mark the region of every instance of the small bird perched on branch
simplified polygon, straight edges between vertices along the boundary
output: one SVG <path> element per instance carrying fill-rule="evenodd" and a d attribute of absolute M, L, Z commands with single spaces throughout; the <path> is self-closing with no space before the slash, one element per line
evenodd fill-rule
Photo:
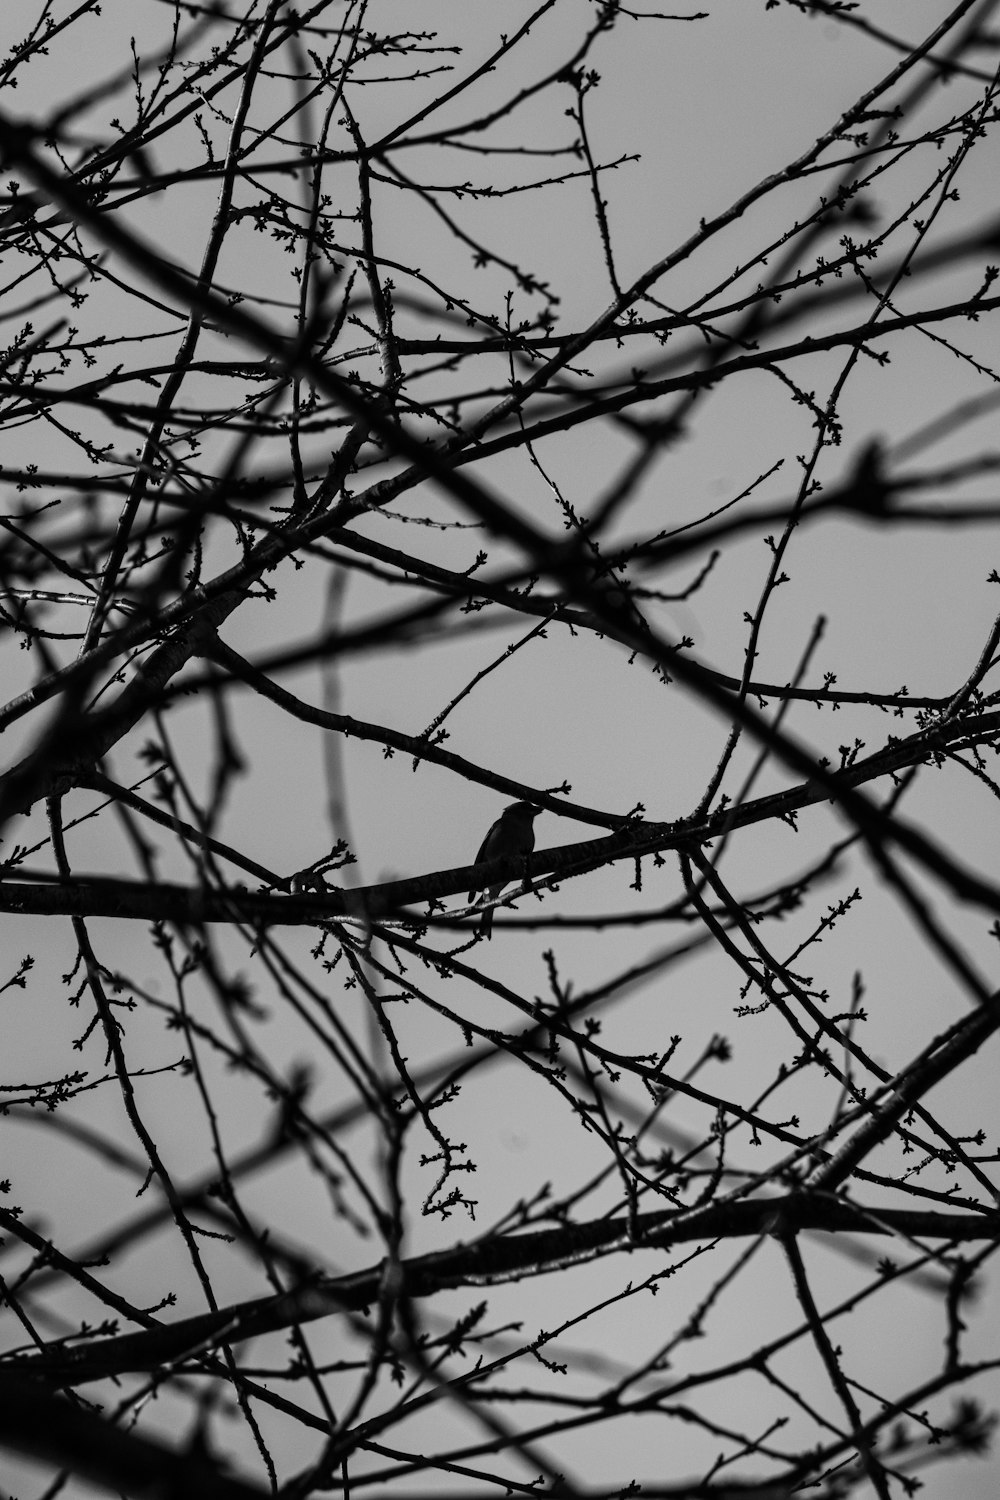
<path fill-rule="evenodd" d="M 535 838 L 532 820 L 542 811 L 528 802 L 520 801 L 508 806 L 488 831 L 476 857 L 476 863 L 516 854 L 528 855 L 534 847 Z M 492 933 L 493 907 L 483 912 L 479 928 L 488 940 Z M 489 886 L 485 891 L 488 898 L 496 899 L 510 879 L 505 879 Z M 479 893 L 475 889 L 469 893 L 469 902 L 473 901 Z"/>

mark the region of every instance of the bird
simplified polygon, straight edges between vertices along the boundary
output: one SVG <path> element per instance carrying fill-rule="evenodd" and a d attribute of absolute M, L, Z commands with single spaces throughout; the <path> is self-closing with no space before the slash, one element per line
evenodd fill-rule
<path fill-rule="evenodd" d="M 509 805 L 489 829 L 477 854 L 475 864 L 507 855 L 529 854 L 534 847 L 535 840 L 533 820 L 542 810 L 525 801 L 520 801 Z M 493 908 L 489 906 L 481 916 L 480 930 L 488 940 L 492 934 Z M 510 879 L 506 878 L 487 887 L 485 893 L 492 900 L 499 895 Z M 470 904 L 480 892 L 474 889 L 469 894 Z"/>

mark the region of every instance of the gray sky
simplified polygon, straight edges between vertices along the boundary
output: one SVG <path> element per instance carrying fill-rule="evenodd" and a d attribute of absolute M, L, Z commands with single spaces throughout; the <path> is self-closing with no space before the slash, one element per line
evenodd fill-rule
<path fill-rule="evenodd" d="M 621 22 L 592 56 L 602 81 L 586 99 L 591 143 L 600 162 L 642 152 L 602 177 L 619 283 L 627 285 L 762 180 L 796 158 L 900 57 L 859 30 L 753 0 L 706 1 L 704 21 Z M 556 628 L 514 653 L 449 716 L 447 748 L 542 791 L 569 781 L 575 802 L 623 814 L 639 802 L 658 820 L 690 814 L 723 747 L 728 726 L 678 685 L 667 690 L 620 646 Z M 807 680 L 835 672 L 838 687 L 945 695 L 970 673 L 997 611 L 995 527 L 883 529 L 831 519 L 797 532 L 761 635 L 755 678 L 780 684 L 792 676 L 819 615 L 827 622 Z M 773 371 L 753 371 L 699 401 L 617 524 L 621 539 L 682 525 L 760 483 L 753 504 L 792 496 L 816 434 L 812 416 Z M 904 334 L 884 364 L 861 358 L 840 403 L 844 442 L 823 454 L 817 477 L 832 486 L 875 438 L 907 464 L 944 467 L 996 446 L 993 407 L 906 458 L 915 435 L 960 403 L 996 395 L 995 336 L 988 318 Z M 809 955 L 807 968 L 835 1014 L 846 1010 L 855 971 L 865 975 L 866 1049 L 893 1071 L 967 1007 L 866 859 L 855 856 L 828 883 L 830 906 L 860 886 L 864 898 Z M 473 1236 L 548 1181 L 562 1194 L 606 1165 L 606 1154 L 545 1087 L 503 1062 L 451 1107 L 447 1127 L 476 1160 L 477 1221 L 410 1219 L 409 1254 Z M 504 799 L 437 769 L 353 740 L 343 750 L 355 879 L 364 883 L 467 864 Z M 606 1044 L 622 1052 L 661 1052 L 683 1036 L 673 1067 L 682 1075 L 716 1032 L 731 1039 L 735 1059 L 706 1075 L 706 1087 L 747 1100 L 768 1084 L 786 1038 L 775 1014 L 739 1015 L 741 977 L 720 952 L 632 993 L 604 1019 Z M 230 701 L 253 771 L 237 785 L 221 836 L 283 876 L 312 862 L 331 844 L 321 735 L 243 691 Z M 588 186 L 584 179 L 483 203 L 442 196 L 464 225 L 559 296 L 557 331 L 586 327 L 612 298 Z M 488 611 L 474 633 L 351 659 L 337 677 L 342 712 L 419 735 L 470 679 L 531 628 L 524 620 L 487 629 Z M 100 1041 L 73 1048 L 87 1024 L 59 980 L 74 961 L 70 924 L 7 919 L 6 954 L 42 949 L 27 992 L 9 999 L 4 1067 L 13 1081 L 55 1066 L 103 1075 Z M 451 73 L 348 92 L 366 141 L 393 129 L 486 55 L 529 7 L 372 0 L 364 24 L 376 34 L 407 26 L 438 34 Z M 109 1172 L 55 1131 L 11 1117 L 4 1134 L 13 1198 L 28 1203 L 39 1179 L 51 1183 L 48 1232 L 74 1249 L 124 1212 L 139 1183 Z M 662 307 L 721 306 L 764 279 L 788 224 L 813 210 L 824 179 L 811 177 L 764 198 L 653 288 Z M 171 9 L 152 0 L 107 0 L 30 68 L 31 87 L 0 94 L 0 106 L 28 120 L 129 66 L 129 36 L 146 53 L 163 37 Z M 615 482 L 634 447 L 626 432 L 594 424 L 551 437 L 538 450 L 547 478 L 519 450 L 480 467 L 483 481 L 559 536 L 554 486 L 585 516 Z M 771 553 L 754 533 L 726 552 L 691 600 L 653 605 L 649 615 L 670 638 L 690 634 L 699 660 L 737 677 Z M 659 928 L 504 936 L 469 961 L 526 996 L 548 992 L 542 949 L 551 947 L 563 981 L 585 990 L 679 937 Z M 387 183 L 374 184 L 377 251 L 497 315 L 512 275 L 502 264 L 478 269 L 435 214 Z M 842 1325 L 849 1366 L 876 1390 L 899 1388 L 899 1364 L 932 1368 L 942 1337 L 938 1302 L 904 1289 Z M 578 1346 L 601 1346 L 610 1362 L 661 1342 L 718 1275 L 727 1247 L 583 1328 Z M 988 876 L 994 871 L 996 800 L 954 770 L 923 774 L 905 815 Z M 455 503 L 424 484 L 360 528 L 376 540 L 465 570 L 485 540 Z M 367 1264 L 373 1251 L 339 1221 L 331 1244 L 329 1205 L 303 1168 L 256 1183 L 247 1196 L 259 1214 L 342 1270 Z M 493 1318 L 547 1327 L 653 1271 L 652 1257 L 616 1258 L 491 1295 Z M 732 839 L 723 871 L 741 895 L 802 870 L 843 826 L 827 806 Z M 276 570 L 277 601 L 244 604 L 222 635 L 251 660 L 311 635 L 323 617 L 326 566 Z M 767 1244 L 708 1333 L 739 1352 L 797 1316 L 777 1249 Z M 296 261 L 245 219 L 230 238 L 217 281 L 271 299 L 266 315 L 286 327 Z M 641 896 L 627 862 L 562 885 L 545 909 L 576 914 L 661 906 L 680 890 L 675 866 L 646 866 Z M 194 269 L 214 210 L 214 188 L 184 188 L 136 204 L 126 222 Z M 416 149 L 397 153 L 402 170 L 427 182 L 505 186 L 551 175 L 549 159 Z M 858 737 L 869 751 L 912 728 L 874 708 L 794 706 L 784 726 L 832 761 Z M 142 1105 L 180 1176 L 209 1160 L 204 1121 L 190 1113 L 189 1086 L 169 1071 L 142 1083 Z M 180 339 L 180 320 L 104 281 L 72 319 L 83 332 L 162 335 L 149 351 L 168 362 Z M 479 111 L 553 68 L 580 30 L 580 12 L 564 3 L 474 96 Z M 650 1422 L 634 1428 L 634 1478 L 694 1477 L 713 1460 L 704 1433 Z M 991 1049 L 935 1094 L 932 1105 L 959 1137 L 999 1124 Z M 900 215 L 897 255 L 912 241 L 911 205 L 944 163 L 931 144 L 873 183 L 868 195 L 880 226 Z M 947 241 L 988 215 L 995 198 L 996 138 L 973 151 L 929 241 Z M 94 924 L 107 959 L 157 996 L 170 988 L 141 924 Z M 571 142 L 570 91 L 543 95 L 496 132 L 493 141 Z M 392 1011 L 411 1068 L 461 1047 L 456 1028 L 413 1003 Z M 135 875 L 118 825 L 103 817 L 68 836 L 77 869 Z M 81 466 L 78 448 L 55 429 L 27 425 L 3 433 L 2 463 Z M 450 331 L 428 285 L 397 272 L 397 330 L 410 338 Z M 228 1078 L 223 1132 L 232 1151 L 257 1138 L 268 1116 L 256 1083 Z M 933 0 L 869 0 L 863 19 L 911 42 L 942 17 Z M 959 910 L 916 878 L 985 974 L 993 971 L 996 941 L 982 910 Z M 169 1065 L 184 1048 L 153 1009 L 129 1017 L 130 1054 L 151 1070 Z M 760 1432 L 778 1409 L 762 1385 L 743 1380 L 701 1408 Z M 314 1055 L 308 1030 L 265 991 L 273 1019 L 260 1035 L 276 1068 Z M 199 793 L 206 782 L 204 711 L 179 703 L 166 724 Z M 572 1472 L 594 1484 L 623 1471 L 599 1427 L 562 1445 Z M 995 1493 L 995 1467 L 971 1464 L 923 1474 L 927 1500 Z M 859 1274 L 837 1245 L 809 1242 L 806 1258 L 826 1299 L 844 1296 Z M 803 1129 L 823 1129 L 831 1103 L 806 1078 L 783 1092 L 775 1118 L 801 1112 Z M 512 1025 L 503 1002 L 451 985 L 440 998 L 479 1025 Z M 790 368 L 821 407 L 846 363 L 841 349 Z M 155 1281 L 174 1276 L 181 1312 L 199 1306 L 189 1266 L 161 1236 Z M 833 1413 L 813 1350 L 797 1346 L 782 1374 Z M 981 96 L 979 79 L 958 79 L 916 118 L 923 130 Z M 363 621 L 395 602 L 377 582 L 354 577 L 347 593 L 346 620 Z M 113 1091 L 99 1087 L 73 1105 L 74 1120 L 121 1129 Z M 215 1249 L 227 1300 L 260 1293 L 257 1270 Z M 7 641 L 0 664 L 8 699 L 34 679 L 34 660 Z M 328 192 L 343 192 L 343 246 L 357 248 L 353 168 L 330 172 Z M 784 923 L 776 951 L 792 955 L 825 909 L 817 900 Z M 930 282 L 936 301 L 962 300 L 982 277 L 971 263 Z M 538 822 L 539 848 L 594 836 L 585 825 L 546 814 Z M 126 458 L 141 440 L 133 430 L 87 415 L 93 437 Z M 115 752 L 118 779 L 137 780 L 147 725 Z M 623 371 L 636 356 L 610 345 L 581 358 L 580 368 Z M 299 1439 L 265 1415 L 266 1434 L 287 1473 Z M 704 561 L 698 554 L 650 583 L 680 594 Z M 313 669 L 281 676 L 290 689 L 319 704 L 325 687 Z M 356 994 L 337 992 L 338 1014 L 363 1037 L 368 1023 Z M 648 374 L 698 337 L 679 334 L 640 360 Z M 434 1413 L 406 1433 L 415 1448 L 460 1418 Z M 335 1357 L 343 1331 L 326 1325 L 311 1332 L 317 1356 Z M 24 4 L 0 14 L 0 46 L 25 30 Z M 41 809 L 7 835 L 27 844 L 46 835 Z M 221 399 L 217 382 L 194 375 L 182 400 Z M 744 746 L 725 785 L 734 795 L 757 752 Z M 138 1301 L 150 1274 L 147 1248 L 128 1266 Z M 464 100 L 434 113 L 427 130 L 469 118 Z M 205 334 L 204 357 L 234 358 L 236 341 Z M 319 1073 L 316 1107 L 335 1105 L 341 1080 Z M 971 1348 L 985 1356 L 993 1317 L 980 1308 Z M 931 299 L 924 281 L 899 289 L 899 311 Z M 537 316 L 542 298 L 515 292 L 511 319 Z M 14 1465 L 5 1482 L 24 1498 L 43 1487 Z M 669 1119 L 676 1130 L 705 1129 L 705 1118 L 679 1106 Z M 372 62 L 371 77 L 408 74 L 412 58 Z M 10 731 L 9 764 L 38 731 L 33 723 Z M 253 958 L 234 938 L 222 946 L 233 967 L 252 970 Z M 211 573 L 238 559 L 233 538 L 217 542 Z M 789 774 L 769 766 L 754 795 L 789 784 Z M 225 431 L 205 442 L 206 467 L 234 441 Z M 165 858 L 163 878 L 194 880 L 194 867 Z M 416 1204 L 429 1183 L 414 1160 L 406 1176 Z M 165 1399 L 152 1424 L 173 1437 L 175 1410 Z M 104 137 L 109 109 L 97 101 L 85 125 Z M 476 376 L 502 385 L 508 372 L 500 355 Z M 286 943 L 304 964 L 315 935 L 302 932 Z M 196 149 L 194 127 L 155 164 Z M 367 349 L 371 337 L 354 327 L 336 347 Z M 989 477 L 949 495 L 993 495 Z M 276 468 L 288 454 L 278 439 L 261 456 Z M 206 110 L 206 128 L 222 141 L 226 123 Z M 19 269 L 13 252 L 0 285 L 9 288 Z M 284 81 L 268 80 L 262 118 Z M 323 434 L 309 455 L 319 463 L 331 443 Z M 4 292 L 17 307 L 34 282 Z M 815 335 L 835 325 L 821 309 Z"/>

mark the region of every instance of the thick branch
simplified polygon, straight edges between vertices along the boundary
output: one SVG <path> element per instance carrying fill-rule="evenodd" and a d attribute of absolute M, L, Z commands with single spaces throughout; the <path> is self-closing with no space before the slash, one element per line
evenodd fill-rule
<path fill-rule="evenodd" d="M 691 1210 L 674 1210 L 567 1225 L 555 1229 L 490 1238 L 402 1262 L 400 1297 L 424 1298 L 450 1288 L 483 1285 L 549 1273 L 600 1254 L 648 1248 L 657 1250 L 692 1241 L 807 1230 L 884 1235 L 897 1232 L 954 1242 L 970 1242 L 1000 1236 L 1000 1214 L 945 1213 L 904 1209 L 870 1209 L 827 1195 L 796 1194 Z M 7 1368 L 53 1385 L 68 1386 L 139 1370 L 147 1370 L 215 1348 L 345 1311 L 365 1311 L 378 1303 L 386 1268 L 381 1264 L 347 1277 L 318 1279 L 286 1294 L 258 1299 L 189 1318 L 169 1326 L 7 1362 Z"/>

